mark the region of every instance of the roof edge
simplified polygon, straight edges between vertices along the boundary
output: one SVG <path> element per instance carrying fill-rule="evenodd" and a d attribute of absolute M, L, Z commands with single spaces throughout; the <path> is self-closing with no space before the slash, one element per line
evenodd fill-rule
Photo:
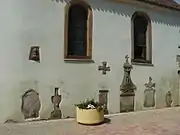
<path fill-rule="evenodd" d="M 160 7 L 169 9 L 177 11 L 180 11 L 180 6 L 178 3 L 177 6 L 172 6 L 168 5 L 170 6 L 166 5 L 152 1 L 142 0 L 135 0 L 143 3 L 151 4 L 149 5 L 155 5 Z"/>

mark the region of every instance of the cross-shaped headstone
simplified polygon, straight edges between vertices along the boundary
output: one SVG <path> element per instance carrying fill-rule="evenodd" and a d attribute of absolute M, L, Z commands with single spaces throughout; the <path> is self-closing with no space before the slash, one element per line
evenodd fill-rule
<path fill-rule="evenodd" d="M 104 61 L 102 62 L 102 66 L 99 66 L 98 69 L 100 71 L 102 71 L 102 74 L 105 75 L 107 71 L 110 71 L 110 67 L 106 65 L 108 64 L 106 63 L 108 62 Z"/>
<path fill-rule="evenodd" d="M 52 119 L 61 118 L 62 115 L 59 105 L 62 99 L 61 100 L 61 95 L 58 94 L 58 92 L 59 88 L 56 87 L 55 89 L 54 96 L 51 97 L 51 100 L 54 106 L 54 109 L 51 113 L 51 117 Z"/>

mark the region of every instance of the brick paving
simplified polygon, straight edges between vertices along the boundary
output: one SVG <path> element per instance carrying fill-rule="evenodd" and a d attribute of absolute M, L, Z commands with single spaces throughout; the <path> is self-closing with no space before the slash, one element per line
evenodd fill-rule
<path fill-rule="evenodd" d="M 159 110 L 144 111 L 132 113 L 120 114 L 113 115 L 107 116 L 111 121 L 111 122 L 96 126 L 86 126 L 77 124 L 75 120 L 71 119 L 63 120 L 41 121 L 35 122 L 20 123 L 2 124 L 0 126 L 0 135 L 180 135 L 180 107 L 175 107 L 177 108 L 157 109 Z"/>

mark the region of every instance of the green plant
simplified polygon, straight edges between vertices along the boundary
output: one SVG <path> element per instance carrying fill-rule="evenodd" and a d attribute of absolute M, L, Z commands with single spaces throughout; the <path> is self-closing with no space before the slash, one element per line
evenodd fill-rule
<path fill-rule="evenodd" d="M 104 105 L 101 104 L 93 99 L 89 100 L 89 99 L 84 100 L 86 101 L 82 101 L 78 104 L 76 104 L 74 105 L 80 109 L 97 109 L 98 111 L 102 111 L 100 110 L 104 109 Z"/>

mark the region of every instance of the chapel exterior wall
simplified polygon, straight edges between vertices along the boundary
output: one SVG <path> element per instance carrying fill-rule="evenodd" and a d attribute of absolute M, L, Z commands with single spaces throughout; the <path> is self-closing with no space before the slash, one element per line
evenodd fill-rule
<path fill-rule="evenodd" d="M 62 98 L 60 106 L 64 117 L 70 116 L 75 117 L 75 111 L 74 104 L 86 98 L 93 98 L 98 99 L 98 92 L 102 87 L 109 90 L 109 101 L 108 103 L 109 113 L 118 113 L 120 110 L 120 85 L 122 81 L 124 72 L 123 67 L 126 55 L 131 56 L 131 17 L 135 11 L 143 11 L 147 13 L 152 21 L 152 66 L 133 65 L 133 69 L 131 73 L 132 81 L 137 87 L 135 99 L 135 110 L 137 111 L 146 109 L 143 107 L 145 84 L 150 76 L 156 84 L 156 108 L 162 108 L 166 106 L 165 99 L 165 95 L 168 90 L 172 90 L 173 100 L 173 106 L 179 104 L 179 92 L 178 77 L 176 63 L 176 56 L 179 52 L 178 47 L 180 40 L 179 36 L 180 20 L 177 16 L 179 13 L 168 11 L 156 11 L 139 5 L 135 6 L 107 1 L 98 1 L 90 0 L 89 3 L 91 5 L 93 13 L 93 31 L 92 58 L 93 62 L 76 62 L 64 61 L 64 13 L 65 2 L 61 2 L 57 3 L 50 0 L 20 0 L 16 3 L 12 0 L 11 1 L 3 2 L 5 6 L 1 3 L 0 14 L 2 17 L 0 26 L 1 30 L 1 37 L 0 44 L 2 49 L 0 49 L 1 61 L 1 75 L 0 80 L 1 86 L 0 101 L 1 110 L 0 121 L 3 122 L 8 119 L 23 120 L 23 116 L 21 112 L 21 96 L 29 89 L 35 89 L 39 94 L 41 102 L 41 107 L 40 114 L 41 118 L 48 118 L 53 108 L 51 100 L 55 87 L 59 87 Z M 40 46 L 40 63 L 28 60 L 30 47 L 34 45 Z M 111 69 L 104 77 L 98 68 L 102 61 L 107 61 Z"/>

